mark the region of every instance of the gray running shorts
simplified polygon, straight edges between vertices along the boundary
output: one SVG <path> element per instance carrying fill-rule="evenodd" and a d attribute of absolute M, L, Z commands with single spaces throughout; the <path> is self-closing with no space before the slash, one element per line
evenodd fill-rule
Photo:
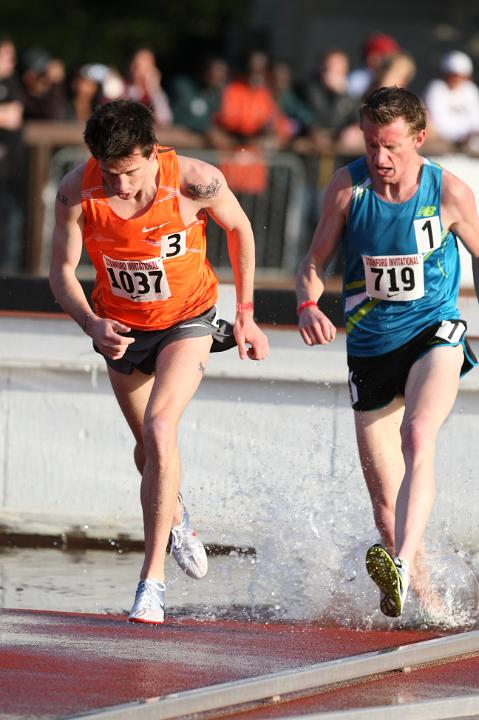
<path fill-rule="evenodd" d="M 124 336 L 134 338 L 135 342 L 129 345 L 123 357 L 116 361 L 102 354 L 94 343 L 93 347 L 96 351 L 104 356 L 108 365 L 117 371 L 124 374 L 130 374 L 135 368 L 148 375 L 153 374 L 155 370 L 156 360 L 161 351 L 172 342 L 189 337 L 213 336 L 213 341 L 210 352 L 218 352 L 230 349 L 236 345 L 232 325 L 228 322 L 217 318 L 217 308 L 214 306 L 206 312 L 196 317 L 182 321 L 168 328 L 160 330 L 143 330 L 133 329 Z"/>

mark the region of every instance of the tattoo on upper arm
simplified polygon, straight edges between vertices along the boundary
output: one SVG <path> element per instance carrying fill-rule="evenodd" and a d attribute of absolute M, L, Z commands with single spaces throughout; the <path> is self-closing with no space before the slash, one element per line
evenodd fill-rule
<path fill-rule="evenodd" d="M 204 364 L 200 361 L 199 364 L 199 370 L 201 374 L 204 374 L 205 370 L 206 369 Z"/>
<path fill-rule="evenodd" d="M 57 192 L 57 198 L 56 196 L 57 201 L 64 205 L 64 206 L 68 206 L 68 198 L 60 191 Z"/>
<path fill-rule="evenodd" d="M 207 185 L 195 184 L 190 183 L 186 183 L 185 190 L 186 194 L 193 198 L 205 198 L 207 199 L 217 197 L 221 186 L 221 184 L 218 178 L 212 178 L 211 182 Z"/>

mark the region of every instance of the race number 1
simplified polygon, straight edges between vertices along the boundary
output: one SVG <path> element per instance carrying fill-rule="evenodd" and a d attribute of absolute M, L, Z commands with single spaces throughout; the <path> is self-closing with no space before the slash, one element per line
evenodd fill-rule
<path fill-rule="evenodd" d="M 425 254 L 434 250 L 441 245 L 441 228 L 440 219 L 438 215 L 427 218 L 422 218 L 414 220 L 414 228 L 416 239 L 418 252 Z"/>

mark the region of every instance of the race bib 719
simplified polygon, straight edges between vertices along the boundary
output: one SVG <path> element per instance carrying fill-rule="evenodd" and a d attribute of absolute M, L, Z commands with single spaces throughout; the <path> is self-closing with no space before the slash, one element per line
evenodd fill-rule
<path fill-rule="evenodd" d="M 369 297 L 389 301 L 407 301 L 419 299 L 424 296 L 424 278 L 423 257 L 420 253 L 411 255 L 387 256 L 363 256 L 366 285 L 366 291 Z"/>

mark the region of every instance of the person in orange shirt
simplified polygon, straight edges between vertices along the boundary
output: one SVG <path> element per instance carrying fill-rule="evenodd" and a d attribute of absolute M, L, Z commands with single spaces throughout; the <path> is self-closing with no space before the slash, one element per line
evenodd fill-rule
<path fill-rule="evenodd" d="M 270 85 L 269 58 L 263 51 L 252 51 L 247 60 L 245 74 L 228 83 L 223 91 L 221 104 L 213 119 L 213 124 L 209 134 L 210 141 L 215 148 L 221 151 L 220 158 L 220 165 L 229 185 L 235 192 L 258 195 L 265 191 L 268 180 L 268 166 L 264 156 L 265 151 L 278 151 L 286 148 L 293 136 L 293 124 L 281 111 L 275 100 Z"/>
<path fill-rule="evenodd" d="M 131 100 L 116 100 L 97 109 L 86 123 L 85 140 L 93 157 L 66 175 L 58 187 L 50 278 L 51 290 L 61 306 L 92 339 L 95 349 L 105 357 L 113 391 L 136 440 L 135 461 L 142 476 L 141 491 L 145 537 L 145 557 L 129 621 L 158 624 L 164 621 L 164 561 L 168 540 L 178 565 L 191 577 L 200 578 L 208 571 L 204 547 L 192 530 L 181 496 L 177 430 L 180 417 L 200 384 L 210 352 L 237 344 L 240 358 L 263 360 L 268 352 L 268 339 L 253 320 L 254 239 L 250 223 L 218 168 L 193 158 L 177 156 L 173 149 L 157 145 L 154 118 L 148 107 Z M 236 316 L 233 328 L 217 318 L 216 305 L 218 281 L 206 257 L 206 224 L 209 215 L 226 230 L 236 290 Z M 84 244 L 96 271 L 92 309 L 75 274 Z"/>
<path fill-rule="evenodd" d="M 287 145 L 293 134 L 293 126 L 289 119 L 281 111 L 275 100 L 270 84 L 269 58 L 263 51 L 254 51 L 248 56 L 246 73 L 227 84 L 223 92 L 222 103 L 215 116 L 216 130 L 227 135 L 213 136 L 213 140 L 220 148 L 225 149 L 241 144 L 268 150 L 281 150 Z"/>

